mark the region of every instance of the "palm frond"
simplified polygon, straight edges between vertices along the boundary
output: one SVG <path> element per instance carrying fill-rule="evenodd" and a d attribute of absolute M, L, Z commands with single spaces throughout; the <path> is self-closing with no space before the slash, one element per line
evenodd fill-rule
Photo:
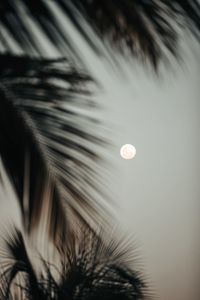
<path fill-rule="evenodd" d="M 99 188 L 96 175 L 98 171 L 97 164 L 100 158 L 98 154 L 98 146 L 103 145 L 103 140 L 99 139 L 94 130 L 96 122 L 94 118 L 86 115 L 80 111 L 80 107 L 91 109 L 91 100 L 86 84 L 92 81 L 85 74 L 77 73 L 66 60 L 55 61 L 42 60 L 20 56 L 0 55 L 0 79 L 1 83 L 0 88 L 1 99 L 0 106 L 0 152 L 3 162 L 16 190 L 20 203 L 25 226 L 28 232 L 34 229 L 42 218 L 45 210 L 47 216 L 50 236 L 58 241 L 62 236 L 66 236 L 66 206 L 70 210 L 84 222 L 91 220 L 98 222 L 103 215 L 103 205 L 94 200 L 93 191 Z M 79 111 L 75 111 L 76 107 L 79 107 Z"/>
<path fill-rule="evenodd" d="M 60 254 L 60 271 L 59 276 L 55 277 L 55 273 L 49 263 L 41 258 L 41 262 L 43 265 L 43 271 L 37 276 L 28 255 L 21 232 L 15 229 L 8 237 L 6 241 L 8 252 L 15 260 L 15 264 L 10 268 L 10 272 L 15 271 L 15 277 L 19 272 L 23 272 L 25 280 L 23 285 L 16 286 L 14 280 L 14 275 L 10 281 L 9 292 L 19 288 L 25 293 L 27 299 L 45 299 L 60 300 L 68 298 L 75 300 L 89 300 L 98 299 L 112 300 L 117 299 L 121 300 L 144 299 L 150 299 L 149 289 L 143 278 L 143 275 L 137 271 L 133 270 L 133 266 L 127 265 L 126 260 L 131 254 L 123 243 L 117 243 L 109 236 L 109 242 L 103 241 L 101 234 L 97 234 L 89 230 L 82 230 L 81 238 L 76 236 L 63 244 L 63 248 Z M 18 262 L 18 267 L 15 266 Z"/>
<path fill-rule="evenodd" d="M 59 299 L 64 299 L 67 297 L 74 299 L 104 299 L 108 300 L 115 299 L 145 299 L 149 295 L 147 286 L 143 277 L 140 273 L 131 269 L 129 260 L 129 267 L 127 264 L 127 259 L 130 259 L 131 254 L 130 247 L 130 243 L 128 244 L 123 240 L 119 243 L 109 235 L 102 237 L 101 233 L 97 234 L 88 230 L 80 232 L 82 236 L 74 239 L 67 245 L 65 247 L 61 253 L 62 268 L 61 275 L 61 280 L 58 287 Z"/>
<path fill-rule="evenodd" d="M 111 45 L 123 53 L 126 47 L 138 58 L 145 62 L 149 60 L 156 69 L 159 59 L 166 57 L 170 54 L 176 57 L 179 55 L 178 46 L 178 41 L 179 37 L 178 28 L 188 29 L 199 38 L 200 36 L 200 5 L 198 1 L 194 0 L 175 1 L 167 0 L 135 0 L 125 0 L 108 1 L 104 0 L 100 1 L 96 0 L 91 1 L 85 0 L 75 0 L 73 2 L 77 9 L 82 13 L 84 17 L 95 29 L 97 34 L 103 39 L 108 39 Z M 81 22 L 75 17 L 75 25 L 81 27 Z"/>
<path fill-rule="evenodd" d="M 29 256 L 26 246 L 24 238 L 20 230 L 14 227 L 9 231 L 8 237 L 7 235 L 5 241 L 7 252 L 8 257 L 13 259 L 13 263 L 9 265 L 9 266 L 6 270 L 1 277 L 0 284 L 2 281 L 3 288 L 6 297 L 2 299 L 10 299 L 15 292 L 22 287 L 17 284 L 16 279 L 19 275 L 23 274 L 22 278 L 24 279 L 24 283 L 28 286 L 22 289 L 26 295 L 28 289 L 32 290 L 32 295 L 33 299 L 44 299 L 42 291 L 39 286 L 37 277 L 36 272 Z"/>
<path fill-rule="evenodd" d="M 168 53 L 174 56 L 178 56 L 178 33 L 177 26 L 188 29 L 199 38 L 200 20 L 200 6 L 198 0 L 154 0 L 150 1 L 144 0 L 117 0 L 113 1 L 101 0 L 66 0 L 44 1 L 40 0 L 36 1 L 26 0 L 2 0 L 0 6 L 0 20 L 2 28 L 0 31 L 0 38 L 1 42 L 7 50 L 14 51 L 8 44 L 5 33 L 10 34 L 21 48 L 21 50 L 30 55 L 35 54 L 43 55 L 44 53 L 40 35 L 41 33 L 50 42 L 59 53 L 75 56 L 80 58 L 79 50 L 73 46 L 72 37 L 66 32 L 62 23 L 62 16 L 58 18 L 58 10 L 61 9 L 63 15 L 71 21 L 94 50 L 100 54 L 100 50 L 88 33 L 87 28 L 84 24 L 83 19 L 92 26 L 93 30 L 103 39 L 109 41 L 109 43 L 123 53 L 125 46 L 129 48 L 132 53 L 144 61 L 149 60 L 156 67 L 160 59 Z"/>

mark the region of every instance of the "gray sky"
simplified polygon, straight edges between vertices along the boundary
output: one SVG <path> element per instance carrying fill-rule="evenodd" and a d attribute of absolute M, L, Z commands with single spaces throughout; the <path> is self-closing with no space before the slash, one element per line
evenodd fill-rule
<path fill-rule="evenodd" d="M 171 71 L 163 72 L 162 79 L 158 80 L 143 68 L 131 66 L 130 75 L 127 82 L 119 78 L 113 78 L 112 84 L 108 87 L 109 93 L 104 97 L 106 109 L 104 118 L 115 124 L 111 137 L 116 147 L 111 156 L 115 166 L 112 170 L 113 176 L 111 187 L 114 197 L 118 204 L 118 218 L 126 229 L 134 234 L 140 246 L 141 256 L 145 263 L 145 267 L 153 283 L 159 299 L 164 300 L 172 299 L 177 300 L 199 299 L 198 286 L 199 282 L 200 260 L 199 214 L 200 208 L 199 202 L 200 188 L 199 182 L 200 174 L 200 165 L 199 156 L 200 144 L 199 131 L 200 123 L 199 118 L 200 108 L 199 93 L 200 57 L 189 51 L 185 56 L 187 63 L 183 70 L 177 66 L 175 73 Z M 125 161 L 119 157 L 119 148 L 126 143 L 132 143 L 137 148 L 137 155 L 133 161 Z"/>
<path fill-rule="evenodd" d="M 111 130 L 108 135 L 115 145 L 114 149 L 109 149 L 107 154 L 111 164 L 106 167 L 110 170 L 111 177 L 108 179 L 110 192 L 117 203 L 117 219 L 124 229 L 132 234 L 138 243 L 142 262 L 158 298 L 162 300 L 199 300 L 200 255 L 199 218 L 200 206 L 199 202 L 200 190 L 199 180 L 200 176 L 200 163 L 199 159 L 200 145 L 199 131 L 200 125 L 199 117 L 200 111 L 199 91 L 200 59 L 199 47 L 193 40 L 187 39 L 182 43 L 182 55 L 184 62 L 181 67 L 177 64 L 166 70 L 162 65 L 159 79 L 152 72 L 135 62 L 131 64 L 122 63 L 124 72 L 117 76 L 109 66 L 101 63 L 98 58 L 94 59 L 91 54 L 87 53 L 88 61 L 104 88 L 104 93 L 98 97 L 104 107 L 102 118 Z M 131 143 L 137 148 L 137 154 L 134 160 L 128 161 L 123 160 L 119 154 L 120 147 L 126 143 Z"/>

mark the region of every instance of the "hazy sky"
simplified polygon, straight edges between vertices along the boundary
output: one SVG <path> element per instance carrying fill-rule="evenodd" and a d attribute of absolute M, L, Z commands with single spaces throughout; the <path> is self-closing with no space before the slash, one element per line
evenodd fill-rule
<path fill-rule="evenodd" d="M 107 153 L 113 166 L 109 166 L 111 174 L 109 181 L 110 191 L 117 204 L 118 219 L 126 230 L 136 237 L 144 267 L 159 300 L 199 300 L 200 250 L 199 222 L 200 206 L 200 186 L 199 182 L 200 174 L 200 162 L 199 158 L 200 146 L 199 130 L 200 126 L 200 101 L 199 97 L 200 87 L 199 83 L 200 71 L 200 54 L 198 46 L 189 39 L 186 47 L 186 41 L 183 41 L 183 50 L 182 55 L 185 62 L 181 67 L 177 64 L 165 71 L 161 71 L 159 79 L 153 73 L 135 62 L 129 66 L 124 66 L 125 72 L 117 76 L 108 65 L 103 67 L 97 58 L 95 69 L 95 60 L 90 59 L 91 67 L 104 87 L 104 93 L 98 98 L 104 107 L 102 117 L 110 127 L 110 137 L 116 147 Z M 132 143 L 137 148 L 137 156 L 131 161 L 124 161 L 119 155 L 119 148 L 126 143 Z"/>
<path fill-rule="evenodd" d="M 115 162 L 114 179 L 112 183 L 114 198 L 119 204 L 119 217 L 122 221 L 123 225 L 136 235 L 141 247 L 141 253 L 145 258 L 147 270 L 158 294 L 159 299 L 166 300 L 172 299 L 177 300 L 199 299 L 197 288 L 199 283 L 200 264 L 199 221 L 200 207 L 199 203 L 200 189 L 199 179 L 200 175 L 200 163 L 199 158 L 200 144 L 199 131 L 200 123 L 199 119 L 200 109 L 199 93 L 200 89 L 199 83 L 200 69 L 199 57 L 192 54 L 187 57 L 187 68 L 181 70 L 178 66 L 175 75 L 168 70 L 168 74 L 163 74 L 162 80 L 156 80 L 151 74 L 144 71 L 136 70 L 131 66 L 132 76 L 129 77 L 129 82 L 114 78 L 109 90 L 109 94 L 105 104 L 108 108 L 106 113 L 109 120 L 116 125 L 112 135 L 116 148 L 112 155 Z M 119 147 L 125 143 L 132 143 L 137 148 L 137 155 L 133 161 L 124 161 L 119 156 Z"/>
<path fill-rule="evenodd" d="M 97 98 L 103 109 L 98 114 L 107 130 L 107 136 L 113 143 L 114 147 L 108 149 L 106 155 L 109 160 L 107 167 L 110 174 L 108 179 L 109 191 L 117 205 L 115 209 L 118 219 L 118 223 L 135 237 L 137 242 L 140 247 L 141 261 L 159 300 L 199 300 L 200 250 L 199 222 L 200 208 L 200 162 L 199 158 L 200 148 L 199 130 L 200 126 L 200 101 L 199 97 L 200 89 L 199 79 L 200 75 L 200 54 L 194 41 L 183 41 L 183 57 L 186 63 L 181 67 L 177 64 L 165 71 L 163 66 L 159 79 L 148 69 L 138 64 L 133 60 L 132 64 L 121 62 L 122 70 L 116 73 L 111 65 L 104 59 L 95 56 L 71 26 L 69 22 L 64 20 L 58 11 L 57 12 L 64 30 L 73 36 L 74 43 L 80 50 L 81 55 L 87 62 L 87 66 L 102 84 L 102 90 L 98 92 Z M 119 154 L 120 147 L 126 143 L 131 143 L 137 148 L 137 154 L 134 160 L 128 161 L 123 160 Z M 51 56 L 56 54 L 46 39 L 41 41 L 44 45 L 44 52 Z M 31 30 L 37 34 L 37 28 L 31 25 Z"/>

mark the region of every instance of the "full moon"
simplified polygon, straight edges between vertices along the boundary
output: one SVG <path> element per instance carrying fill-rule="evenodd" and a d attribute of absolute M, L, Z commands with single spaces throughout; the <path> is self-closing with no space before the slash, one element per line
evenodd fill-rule
<path fill-rule="evenodd" d="M 120 150 L 120 154 L 122 158 L 127 160 L 132 159 L 135 157 L 136 153 L 136 149 L 133 145 L 129 144 L 126 144 L 122 146 Z"/>

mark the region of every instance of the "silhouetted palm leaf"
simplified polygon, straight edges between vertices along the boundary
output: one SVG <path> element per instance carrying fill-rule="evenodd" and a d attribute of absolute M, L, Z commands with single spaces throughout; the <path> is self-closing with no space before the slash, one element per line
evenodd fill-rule
<path fill-rule="evenodd" d="M 30 260 L 25 244 L 24 238 L 19 230 L 15 229 L 10 232 L 6 242 L 7 252 L 14 260 L 13 266 L 9 267 L 4 275 L 9 284 L 4 286 L 4 292 L 7 296 L 7 300 L 11 297 L 13 288 L 22 290 L 27 299 L 53 299 L 62 300 L 70 298 L 72 300 L 88 300 L 99 299 L 111 300 L 118 299 L 122 300 L 141 299 L 149 299 L 150 294 L 141 274 L 131 269 L 130 264 L 130 253 L 125 242 L 116 243 L 111 238 L 109 242 L 104 243 L 100 235 L 90 231 L 91 230 L 82 231 L 81 237 L 79 236 L 69 240 L 63 246 L 60 255 L 60 269 L 59 273 L 55 278 L 55 273 L 52 266 L 46 260 L 40 259 L 43 266 L 43 272 L 37 274 Z M 23 272 L 24 281 L 21 285 L 17 285 L 15 281 L 20 272 Z M 129 261 L 129 266 L 127 266 L 127 258 Z"/>
<path fill-rule="evenodd" d="M 0 152 L 5 166 L 12 180 L 18 195 L 24 220 L 24 225 L 28 231 L 33 230 L 45 213 L 48 217 L 48 229 L 51 237 L 56 241 L 66 236 L 66 206 L 78 216 L 83 222 L 92 219 L 97 222 L 99 216 L 103 216 L 102 206 L 93 200 L 92 191 L 98 187 L 96 176 L 96 162 L 100 158 L 94 145 L 99 145 L 103 143 L 91 128 L 95 126 L 95 119 L 76 111 L 76 107 L 90 109 L 92 104 L 88 90 L 85 85 L 91 81 L 89 77 L 76 71 L 65 60 L 53 61 L 29 58 L 24 56 L 13 56 L 1 54 L 0 59 L 0 92 L 1 96 L 0 109 Z"/>
<path fill-rule="evenodd" d="M 88 33 L 86 25 L 84 26 L 83 18 L 89 23 L 101 38 L 107 38 L 112 45 L 123 51 L 125 45 L 136 55 L 143 60 L 150 59 L 155 68 L 161 56 L 167 55 L 166 51 L 173 55 L 177 55 L 177 44 L 178 36 L 177 25 L 185 28 L 189 28 L 193 33 L 199 37 L 200 21 L 200 6 L 197 0 L 179 0 L 174 1 L 168 0 L 117 0 L 113 1 L 101 0 L 65 0 L 45 1 L 39 0 L 35 1 L 27 0 L 2 0 L 0 6 L 0 17 L 1 23 L 4 27 L 0 32 L 0 37 L 2 42 L 7 49 L 10 48 L 6 40 L 5 29 L 12 35 L 12 38 L 18 42 L 22 50 L 29 54 L 43 54 L 43 47 L 37 31 L 42 32 L 52 43 L 57 50 L 63 54 L 79 56 L 79 50 L 74 47 L 72 38 L 66 30 L 62 22 L 63 18 L 68 17 L 73 23 L 78 30 L 89 43 L 95 51 L 99 52 L 99 49 Z"/>

